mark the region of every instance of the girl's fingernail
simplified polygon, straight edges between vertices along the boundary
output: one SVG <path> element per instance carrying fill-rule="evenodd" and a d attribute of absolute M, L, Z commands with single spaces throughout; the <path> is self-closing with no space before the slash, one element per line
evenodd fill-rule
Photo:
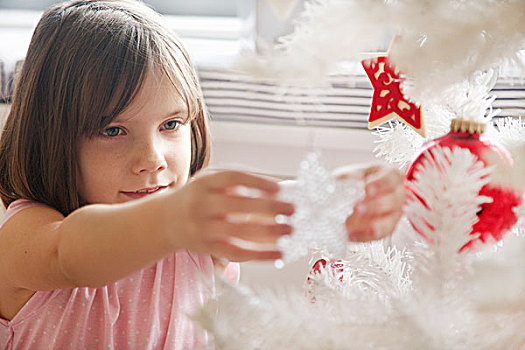
<path fill-rule="evenodd" d="M 375 223 L 373 224 L 372 225 L 372 234 L 373 238 L 381 238 L 382 236 L 381 228 Z"/>
<path fill-rule="evenodd" d="M 285 211 L 285 214 L 291 215 L 293 214 L 295 210 L 295 206 L 293 204 L 287 203 Z"/>
<path fill-rule="evenodd" d="M 373 196 L 377 194 L 378 192 L 378 187 L 376 185 L 373 185 L 369 186 L 368 190 L 368 194 L 371 196 Z"/>
<path fill-rule="evenodd" d="M 279 227 L 282 235 L 290 235 L 293 231 L 293 227 L 291 225 L 287 224 L 279 224 Z"/>
<path fill-rule="evenodd" d="M 366 211 L 366 205 L 363 203 L 361 203 L 357 205 L 355 211 L 359 214 L 364 214 Z"/>
<path fill-rule="evenodd" d="M 358 237 L 360 236 L 360 232 L 359 232 L 351 231 L 353 232 L 348 232 L 347 237 L 348 241 L 351 242 L 358 241 Z"/>

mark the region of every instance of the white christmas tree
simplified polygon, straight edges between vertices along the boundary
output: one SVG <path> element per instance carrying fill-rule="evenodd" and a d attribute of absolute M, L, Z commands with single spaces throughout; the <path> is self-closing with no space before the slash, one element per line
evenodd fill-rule
<path fill-rule="evenodd" d="M 313 259 L 326 258 L 327 265 L 310 274 L 306 291 L 260 290 L 252 291 L 243 286 L 231 286 L 223 281 L 220 297 L 209 302 L 195 317 L 210 333 L 217 349 L 521 349 L 525 347 L 525 333 L 521 330 L 525 320 L 525 261 L 522 257 L 525 250 L 525 205 L 514 208 L 520 222 L 500 242 L 484 245 L 476 251 L 457 251 L 474 238 L 471 232 L 479 218 L 477 213 L 491 198 L 478 195 L 481 189 L 491 181 L 503 186 L 525 187 L 525 126 L 520 119 L 497 120 L 485 133 L 486 137 L 510 148 L 516 163 L 514 173 L 487 166 L 466 149 L 434 147 L 422 162 L 410 185 L 419 198 L 410 201 L 393 237 L 406 243 L 403 247 L 387 247 L 381 242 L 351 245 L 343 252 L 331 249 L 337 240 L 315 240 L 315 232 L 293 238 L 285 248 L 296 254 L 295 245 L 303 253 L 312 247 L 321 250 Z M 318 0 L 307 3 L 306 11 L 293 34 L 283 39 L 276 50 L 259 57 L 245 60 L 243 65 L 256 75 L 276 76 L 287 82 L 299 75 L 315 80 L 323 78 L 334 63 L 358 57 L 360 52 L 378 47 L 386 31 L 402 32 L 390 52 L 392 60 L 407 75 L 402 92 L 422 107 L 427 132 L 426 139 L 397 121 L 377 128 L 378 145 L 375 153 L 403 169 L 425 142 L 448 133 L 451 119 L 458 116 L 473 120 L 490 122 L 497 113 L 491 107 L 494 97 L 490 95 L 499 62 L 514 60 L 520 49 L 525 47 L 525 2 L 521 0 L 404 0 L 394 1 L 372 0 Z M 341 218 L 325 206 L 316 207 L 317 218 Z M 325 225 L 334 238 L 339 236 L 340 223 L 335 221 Z M 298 182 L 306 181 L 313 175 L 312 171 L 299 172 Z M 300 193 L 288 192 L 289 200 L 302 201 Z M 322 252 L 323 247 L 332 253 L 328 256 Z M 309 222 L 304 218 L 293 225 Z M 324 186 L 335 186 L 328 179 Z"/>

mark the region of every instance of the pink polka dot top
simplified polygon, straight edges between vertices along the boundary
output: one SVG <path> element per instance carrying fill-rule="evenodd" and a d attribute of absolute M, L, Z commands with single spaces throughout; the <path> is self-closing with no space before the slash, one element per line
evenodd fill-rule
<path fill-rule="evenodd" d="M 182 250 L 150 267 L 137 272 L 131 276 L 101 288 L 79 288 L 49 291 L 37 291 L 12 320 L 0 319 L 0 349 L 189 349 L 207 343 L 207 335 L 188 317 L 208 299 L 214 295 L 214 280 L 213 263 L 210 256 L 199 256 Z M 40 204 L 26 200 L 19 200 L 12 203 L 7 210 L 3 223 L 20 210 Z M 229 278 L 238 281 L 239 271 L 239 264 L 229 264 L 226 274 Z"/>

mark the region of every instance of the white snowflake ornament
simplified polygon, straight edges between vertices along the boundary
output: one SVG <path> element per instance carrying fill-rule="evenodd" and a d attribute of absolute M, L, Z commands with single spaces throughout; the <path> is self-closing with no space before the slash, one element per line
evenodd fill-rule
<path fill-rule="evenodd" d="M 342 257 L 346 252 L 347 235 L 345 225 L 346 218 L 353 212 L 354 203 L 364 194 L 364 185 L 362 181 L 352 180 L 335 180 L 327 169 L 322 164 L 320 154 L 312 151 L 301 163 L 296 182 L 291 186 L 282 186 L 278 199 L 295 204 L 295 213 L 287 220 L 294 228 L 292 235 L 281 237 L 278 242 L 278 246 L 284 257 L 276 262 L 276 267 L 281 267 L 288 263 L 308 254 L 310 249 L 320 250 L 332 257 Z M 284 222 L 286 218 L 279 216 L 276 221 Z"/>

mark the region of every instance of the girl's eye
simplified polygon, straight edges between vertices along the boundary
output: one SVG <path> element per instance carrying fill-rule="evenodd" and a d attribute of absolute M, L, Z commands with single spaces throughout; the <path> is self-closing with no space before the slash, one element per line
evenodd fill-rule
<path fill-rule="evenodd" d="M 162 129 L 165 130 L 176 130 L 180 126 L 180 122 L 176 120 L 171 120 L 166 122 L 162 125 Z"/>
<path fill-rule="evenodd" d="M 118 127 L 108 127 L 110 128 L 106 128 L 103 132 L 102 130 L 102 135 L 109 137 L 115 137 L 121 134 L 122 133 L 122 129 Z"/>

